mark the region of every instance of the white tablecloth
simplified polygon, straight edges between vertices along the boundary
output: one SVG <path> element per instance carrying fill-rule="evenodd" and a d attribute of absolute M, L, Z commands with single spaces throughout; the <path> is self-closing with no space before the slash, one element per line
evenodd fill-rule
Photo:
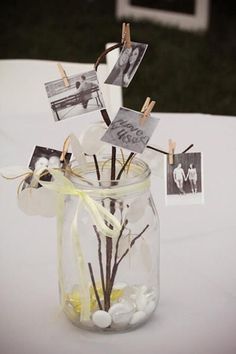
<path fill-rule="evenodd" d="M 25 216 L 16 206 L 16 193 L 17 181 L 10 182 L 0 179 L 0 208 L 1 212 L 0 239 L 0 354 L 46 354 L 111 353 L 116 354 L 126 352 L 134 354 L 148 353 L 173 354 L 236 354 L 235 330 L 236 326 L 236 186 L 236 117 L 228 117 L 197 114 L 154 114 L 161 119 L 151 142 L 162 149 L 167 149 L 168 137 L 177 141 L 177 152 L 181 152 L 189 143 L 195 143 L 192 152 L 202 151 L 204 160 L 204 176 L 205 204 L 186 206 L 165 206 L 164 195 L 164 178 L 152 176 L 152 188 L 161 223 L 161 297 L 159 306 L 154 316 L 146 325 L 130 333 L 104 335 L 82 331 L 70 324 L 58 308 L 58 299 L 56 259 L 56 230 L 55 219 Z M 52 71 L 53 63 L 34 61 L 28 61 L 26 66 L 19 62 L 4 61 L 0 63 L 0 166 L 9 165 L 26 165 L 35 144 L 60 149 L 64 138 L 71 132 L 78 134 L 84 126 L 97 120 L 97 115 L 86 116 L 55 123 L 51 115 L 43 83 L 53 79 Z"/>

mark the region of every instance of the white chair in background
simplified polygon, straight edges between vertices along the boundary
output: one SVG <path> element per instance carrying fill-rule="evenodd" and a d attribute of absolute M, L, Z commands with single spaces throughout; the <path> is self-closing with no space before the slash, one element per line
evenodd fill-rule
<path fill-rule="evenodd" d="M 133 5 L 131 0 L 116 0 L 116 18 L 121 19 L 128 18 L 136 21 L 140 20 L 142 21 L 146 20 L 150 21 L 154 23 L 159 23 L 163 25 L 172 26 L 176 27 L 183 30 L 198 31 L 206 31 L 209 25 L 210 9 L 210 0 L 194 0 L 194 10 L 192 14 L 185 13 L 184 9 L 180 12 L 165 10 L 163 8 L 159 8 L 157 3 L 155 8 L 150 8 L 146 5 L 144 0 L 142 6 Z M 170 1 L 166 3 L 170 6 Z"/>
<path fill-rule="evenodd" d="M 105 85 L 108 89 L 107 88 L 108 105 L 107 103 L 108 108 L 108 112 L 110 110 L 111 115 L 115 115 L 120 107 L 124 105 L 123 104 L 122 87 L 113 85 Z M 117 61 L 117 60 L 119 56 L 120 50 L 118 47 L 117 49 L 113 50 L 107 54 L 106 60 L 108 73 L 111 71 Z M 106 48 L 106 49 L 116 44 L 117 43 L 107 43 Z"/>

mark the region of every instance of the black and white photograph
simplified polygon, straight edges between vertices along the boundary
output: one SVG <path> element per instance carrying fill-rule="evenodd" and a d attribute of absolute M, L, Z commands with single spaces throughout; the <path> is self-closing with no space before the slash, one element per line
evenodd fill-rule
<path fill-rule="evenodd" d="M 133 152 L 142 153 L 144 150 L 159 121 L 159 119 L 151 116 L 146 119 L 145 123 L 141 125 L 140 120 L 142 116 L 142 113 L 131 110 L 127 108 L 121 107 L 118 112 L 115 118 L 109 126 L 109 127 L 101 139 L 103 141 L 115 146 L 121 147 L 125 149 L 129 150 Z"/>
<path fill-rule="evenodd" d="M 169 164 L 167 156 L 166 163 L 166 204 L 170 205 L 179 204 L 199 204 L 203 203 L 203 176 L 202 159 L 202 155 L 199 151 L 195 153 L 186 153 L 178 154 L 174 155 L 174 164 Z"/>
<path fill-rule="evenodd" d="M 33 171 L 45 168 L 45 170 L 48 168 L 53 168 L 58 169 L 62 168 L 65 163 L 69 163 L 71 157 L 71 153 L 66 153 L 64 163 L 60 162 L 60 157 L 62 153 L 62 151 L 57 150 L 49 148 L 38 146 L 36 146 L 31 157 L 30 163 L 29 164 L 29 168 Z M 27 187 L 31 187 L 38 188 L 41 186 L 32 176 L 25 181 L 25 185 L 24 188 Z M 52 176 L 48 173 L 47 173 L 39 178 L 43 180 L 44 181 L 51 181 Z"/>
<path fill-rule="evenodd" d="M 84 73 L 67 77 L 69 84 L 68 88 L 65 85 L 63 79 L 56 80 L 51 82 L 45 83 L 45 87 L 50 104 L 54 119 L 57 122 L 65 119 L 79 116 L 93 111 L 100 110 L 104 108 L 104 103 L 101 91 L 99 85 L 96 71 L 92 70 Z"/>
<path fill-rule="evenodd" d="M 148 46 L 147 44 L 131 42 L 131 48 L 126 48 L 125 45 L 122 49 L 118 59 L 116 63 L 108 77 L 105 82 L 106 84 L 110 84 L 124 87 L 128 87 L 136 72 L 142 60 Z"/>

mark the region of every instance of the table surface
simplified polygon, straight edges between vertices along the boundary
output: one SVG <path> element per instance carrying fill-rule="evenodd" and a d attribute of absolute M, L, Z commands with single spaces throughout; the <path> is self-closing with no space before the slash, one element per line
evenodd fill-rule
<path fill-rule="evenodd" d="M 155 314 L 147 324 L 133 332 L 107 335 L 87 332 L 78 329 L 68 322 L 58 307 L 56 247 L 56 227 L 54 218 L 30 217 L 25 215 L 17 208 L 16 200 L 17 181 L 8 182 L 0 178 L 0 208 L 1 212 L 0 237 L 0 354 L 75 353 L 121 353 L 127 351 L 131 353 L 193 354 L 236 354 L 235 330 L 236 326 L 236 216 L 235 212 L 236 190 L 235 186 L 236 176 L 236 117 L 215 116 L 200 114 L 192 114 L 154 113 L 161 120 L 150 142 L 165 150 L 169 138 L 176 140 L 179 153 L 191 143 L 195 143 L 192 152 L 202 152 L 204 164 L 204 185 L 205 203 L 201 205 L 177 206 L 165 206 L 164 181 L 162 175 L 152 176 L 152 190 L 161 221 L 161 294 L 160 303 Z M 55 123 L 51 115 L 43 83 L 52 79 L 52 69 L 55 63 L 38 61 L 0 61 L 0 156 L 1 166 L 10 165 L 26 165 L 35 145 L 45 146 L 60 149 L 63 141 L 68 134 L 72 132 L 78 135 L 84 127 L 98 119 L 96 112 L 89 117 L 84 116 Z"/>

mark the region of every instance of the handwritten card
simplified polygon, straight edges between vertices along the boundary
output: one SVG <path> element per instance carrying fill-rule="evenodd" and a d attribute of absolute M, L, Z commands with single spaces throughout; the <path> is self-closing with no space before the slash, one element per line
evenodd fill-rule
<path fill-rule="evenodd" d="M 147 118 L 143 125 L 140 124 L 140 118 L 142 117 L 142 113 L 131 110 L 127 108 L 121 107 L 118 112 L 115 118 L 110 125 L 106 132 L 101 139 L 103 141 L 111 144 L 117 146 L 124 148 L 133 152 L 142 153 L 144 150 L 159 121 L 160 120 L 151 116 Z"/>

